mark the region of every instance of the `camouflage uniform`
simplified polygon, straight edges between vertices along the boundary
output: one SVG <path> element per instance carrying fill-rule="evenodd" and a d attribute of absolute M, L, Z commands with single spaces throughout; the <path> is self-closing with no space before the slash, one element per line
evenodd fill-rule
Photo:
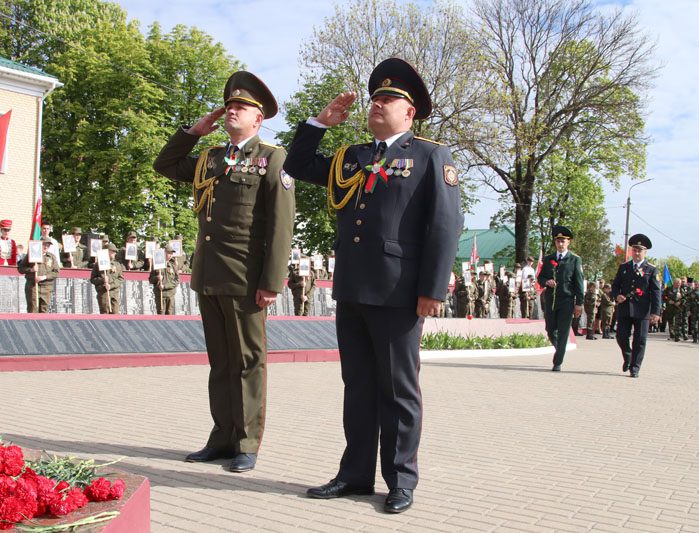
<path fill-rule="evenodd" d="M 491 283 L 486 279 L 478 281 L 476 286 L 477 288 L 477 297 L 475 303 L 475 318 L 489 318 L 490 312 L 490 302 L 492 294 L 491 289 Z"/>
<path fill-rule="evenodd" d="M 474 305 L 477 295 L 477 291 L 476 287 L 473 283 L 466 285 L 463 277 L 457 278 L 455 289 L 456 309 L 455 317 L 459 318 L 463 318 L 474 314 Z"/>
<path fill-rule="evenodd" d="M 679 343 L 680 336 L 682 336 L 686 339 L 687 332 L 685 300 L 683 291 L 681 287 L 673 287 L 671 291 L 668 294 L 668 310 L 672 309 L 671 313 L 670 330 L 670 338 Z"/>
<path fill-rule="evenodd" d="M 601 317 L 601 322 L 604 339 L 611 339 L 610 330 L 610 325 L 615 307 L 615 303 L 610 294 L 607 294 L 604 290 L 601 292 L 599 312 Z"/>
<path fill-rule="evenodd" d="M 311 268 L 310 276 L 301 276 L 298 272 L 298 266 L 290 266 L 287 285 L 292 292 L 294 304 L 294 314 L 297 316 L 309 316 L 315 284 L 315 275 Z M 304 295 L 306 299 L 304 302 Z"/>
<path fill-rule="evenodd" d="M 689 310 L 691 317 L 691 326 L 693 343 L 697 343 L 699 339 L 699 288 L 692 288 L 688 293 L 687 298 Z"/>
<path fill-rule="evenodd" d="M 600 299 L 598 295 L 596 285 L 592 283 L 590 283 L 584 297 L 584 309 L 586 316 L 586 328 L 587 332 L 586 339 L 595 340 L 594 333 L 594 320 L 600 303 Z"/>

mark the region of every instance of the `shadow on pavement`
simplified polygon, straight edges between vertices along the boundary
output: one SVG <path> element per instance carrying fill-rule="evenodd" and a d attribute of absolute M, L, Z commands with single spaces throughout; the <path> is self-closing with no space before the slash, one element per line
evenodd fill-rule
<path fill-rule="evenodd" d="M 543 367 L 539 366 L 523 365 L 505 365 L 464 363 L 448 362 L 437 362 L 431 361 L 429 362 L 422 362 L 420 366 L 434 366 L 450 368 L 469 368 L 491 370 L 530 372 L 552 373 L 550 366 Z M 592 371 L 567 370 L 564 365 L 560 373 L 588 375 L 613 376 L 628 377 L 621 373 Z"/>

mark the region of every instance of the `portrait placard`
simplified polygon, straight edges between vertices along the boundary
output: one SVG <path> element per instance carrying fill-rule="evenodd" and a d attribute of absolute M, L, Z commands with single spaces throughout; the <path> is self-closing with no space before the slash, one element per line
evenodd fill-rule
<path fill-rule="evenodd" d="M 90 247 L 90 257 L 97 257 L 98 253 L 102 248 L 102 243 L 101 239 L 97 238 L 99 239 L 90 239 L 89 243 Z"/>
<path fill-rule="evenodd" d="M 529 291 L 531 288 L 531 281 L 528 277 L 527 279 L 523 279 L 522 284 L 522 290 L 525 291 Z"/>
<path fill-rule="evenodd" d="M 465 275 L 466 271 L 470 273 L 470 262 L 468 261 L 464 261 L 466 262 L 462 262 L 462 275 Z"/>
<path fill-rule="evenodd" d="M 501 266 L 499 269 L 499 275 L 500 279 L 504 279 L 505 277 L 505 273 L 506 271 L 504 266 Z"/>
<path fill-rule="evenodd" d="M 127 260 L 134 261 L 138 259 L 138 249 L 136 243 L 125 243 L 125 250 L 124 259 Z"/>
<path fill-rule="evenodd" d="M 484 272 L 486 271 L 484 267 L 482 266 L 477 266 L 476 269 L 476 273 L 479 274 L 481 273 L 479 272 Z"/>
<path fill-rule="evenodd" d="M 588 282 L 585 278 L 583 281 L 583 292 L 586 292 L 587 290 Z"/>
<path fill-rule="evenodd" d="M 156 249 L 156 242 L 154 241 L 146 241 L 145 244 L 145 258 L 150 259 L 154 258 L 154 253 Z"/>
<path fill-rule="evenodd" d="M 472 283 L 472 278 L 470 270 L 468 270 L 463 273 L 464 284 L 469 287 Z"/>
<path fill-rule="evenodd" d="M 300 258 L 299 267 L 299 274 L 302 276 L 310 276 L 310 258 L 304 257 L 306 258 Z"/>
<path fill-rule="evenodd" d="M 317 270 L 323 269 L 323 256 L 321 255 L 314 255 L 313 258 L 313 267 L 316 271 Z"/>
<path fill-rule="evenodd" d="M 96 255 L 98 266 L 98 270 L 103 271 L 109 270 L 111 267 L 111 263 L 109 255 L 109 250 L 105 249 L 100 249 Z"/>
<path fill-rule="evenodd" d="M 42 241 L 38 240 L 30 240 L 28 246 L 28 262 L 33 263 L 39 263 L 43 262 L 43 252 Z"/>
<path fill-rule="evenodd" d="M 508 282 L 510 291 L 513 292 L 516 290 L 516 280 L 514 277 L 510 277 Z"/>
<path fill-rule="evenodd" d="M 73 235 L 69 234 L 62 234 L 62 241 L 63 249 L 64 253 L 71 253 L 75 251 L 77 246 Z"/>
<path fill-rule="evenodd" d="M 158 270 L 165 269 L 167 265 L 165 251 L 163 248 L 159 248 L 154 251 L 153 258 L 153 269 Z"/>
<path fill-rule="evenodd" d="M 484 266 L 484 270 L 489 273 L 492 274 L 494 273 L 494 264 L 492 263 L 485 263 Z"/>
<path fill-rule="evenodd" d="M 329 256 L 328 259 L 328 271 L 329 273 L 333 273 L 335 268 L 335 257 L 331 256 Z"/>
<path fill-rule="evenodd" d="M 180 240 L 171 240 L 170 239 L 169 244 L 173 249 L 173 256 L 176 257 L 180 257 L 182 254 L 182 241 Z"/>
<path fill-rule="evenodd" d="M 293 248 L 291 251 L 291 264 L 299 264 L 301 256 L 301 252 L 299 248 Z"/>
<path fill-rule="evenodd" d="M 449 286 L 454 286 L 455 284 L 455 274 L 452 272 L 450 273 Z"/>

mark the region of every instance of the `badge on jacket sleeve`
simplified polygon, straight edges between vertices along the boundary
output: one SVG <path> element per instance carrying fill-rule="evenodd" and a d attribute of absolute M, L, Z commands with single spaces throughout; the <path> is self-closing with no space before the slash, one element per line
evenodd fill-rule
<path fill-rule="evenodd" d="M 456 186 L 458 183 L 458 174 L 455 167 L 451 165 L 444 165 L 443 169 L 444 175 L 444 180 L 447 185 L 452 186 Z"/>
<path fill-rule="evenodd" d="M 284 170 L 280 170 L 280 179 L 283 186 L 286 190 L 290 189 L 293 184 L 293 178 L 287 174 Z"/>

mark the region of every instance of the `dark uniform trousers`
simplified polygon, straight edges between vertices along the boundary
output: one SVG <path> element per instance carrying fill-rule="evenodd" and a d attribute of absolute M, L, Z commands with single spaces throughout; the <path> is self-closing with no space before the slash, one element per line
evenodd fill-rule
<path fill-rule="evenodd" d="M 413 167 L 407 176 L 393 173 L 387 181 L 376 184 L 374 192 L 351 197 L 344 208 L 337 209 L 337 239 L 333 247 L 336 253 L 333 294 L 337 302 L 336 326 L 344 387 L 343 415 L 346 443 L 337 478 L 348 483 L 373 486 L 379 442 L 382 475 L 389 488 L 414 489 L 418 482 L 417 453 L 422 425 L 421 396 L 418 380 L 420 335 L 423 321 L 416 314 L 418 295 L 442 300 L 446 293 L 463 219 L 459 206 L 459 192 L 451 154 L 446 147 L 418 138 L 406 131 L 384 152 L 385 161 L 412 161 Z M 324 186 L 328 184 L 331 160 L 316 153 L 325 130 L 301 123 L 291 146 L 284 167 L 295 178 Z M 375 156 L 376 144 L 349 146 L 340 168 L 344 178 L 355 179 Z M 334 185 L 333 196 L 338 200 L 348 192 Z"/>
<path fill-rule="evenodd" d="M 616 308 L 617 314 L 616 341 L 621 350 L 624 362 L 629 364 L 629 369 L 635 373 L 639 372 L 645 353 L 646 339 L 649 327 L 650 314 L 660 315 L 661 309 L 661 291 L 658 272 L 656 267 L 644 260 L 639 271 L 634 271 L 633 262 L 629 261 L 621 264 L 612 283 L 612 297 L 616 298 L 619 294 L 627 297 L 626 301 L 618 304 Z M 636 289 L 642 290 L 642 296 L 631 296 Z M 630 345 L 632 331 L 633 329 L 633 341 Z"/>
<path fill-rule="evenodd" d="M 573 299 L 557 298 L 555 311 L 550 309 L 551 304 L 547 302 L 547 310 L 545 314 L 545 327 L 550 341 L 555 349 L 553 364 L 558 365 L 563 363 L 572 323 L 575 303 Z"/>
<path fill-rule="evenodd" d="M 261 309 L 248 297 L 238 297 L 223 295 L 206 295 L 199 293 L 199 303 L 210 365 L 209 384 L 209 399 L 211 413 L 214 423 L 207 445 L 211 447 L 229 449 L 237 453 L 257 453 L 261 442 L 264 426 L 266 399 L 266 338 L 265 327 L 266 311 Z"/>

